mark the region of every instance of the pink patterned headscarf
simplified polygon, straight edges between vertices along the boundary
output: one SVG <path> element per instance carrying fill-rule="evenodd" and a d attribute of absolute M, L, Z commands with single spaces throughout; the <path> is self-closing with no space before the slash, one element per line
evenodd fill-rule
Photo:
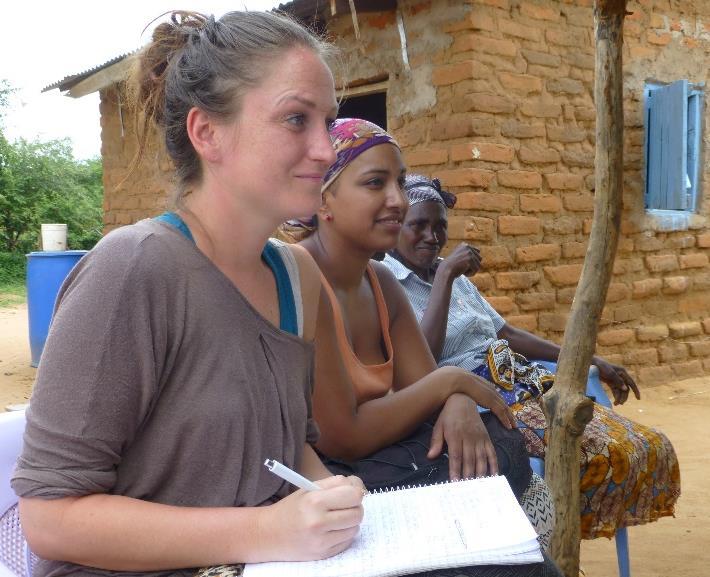
<path fill-rule="evenodd" d="M 400 149 L 399 145 L 393 137 L 379 126 L 366 120 L 353 118 L 344 118 L 334 121 L 329 131 L 333 145 L 337 155 L 336 160 L 329 168 L 324 178 L 321 190 L 325 191 L 338 177 L 345 168 L 358 156 L 373 146 L 385 143 L 390 143 Z"/>

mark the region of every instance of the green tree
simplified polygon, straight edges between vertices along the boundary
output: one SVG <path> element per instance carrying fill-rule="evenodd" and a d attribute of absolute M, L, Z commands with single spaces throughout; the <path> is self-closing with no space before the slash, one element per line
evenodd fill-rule
<path fill-rule="evenodd" d="M 0 251 L 14 252 L 37 249 L 40 223 L 45 222 L 59 222 L 68 224 L 68 244 L 71 249 L 90 249 L 101 237 L 103 188 L 102 183 L 102 166 L 99 158 L 81 162 L 74 159 L 68 140 L 32 141 L 21 139 L 12 143 L 7 140 L 0 129 Z M 0 119 L 11 90 L 6 82 L 0 81 Z"/>

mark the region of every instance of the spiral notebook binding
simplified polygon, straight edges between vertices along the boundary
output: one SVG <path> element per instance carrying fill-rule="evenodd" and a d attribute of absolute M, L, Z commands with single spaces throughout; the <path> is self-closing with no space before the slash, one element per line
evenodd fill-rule
<path fill-rule="evenodd" d="M 438 485 L 444 485 L 458 483 L 466 481 L 488 478 L 492 478 L 500 475 L 487 475 L 482 477 L 471 477 L 455 480 L 442 481 L 425 485 L 419 484 L 394 487 L 385 487 L 376 489 L 368 492 L 367 494 L 379 494 L 419 488 Z"/>

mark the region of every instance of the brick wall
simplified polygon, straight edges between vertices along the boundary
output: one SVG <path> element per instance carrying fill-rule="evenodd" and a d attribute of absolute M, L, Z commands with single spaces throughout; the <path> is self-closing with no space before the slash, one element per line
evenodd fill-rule
<path fill-rule="evenodd" d="M 104 232 L 160 213 L 165 209 L 171 189 L 172 164 L 159 140 L 155 131 L 150 134 L 143 162 L 131 170 L 137 146 L 135 134 L 135 119 L 130 110 L 125 107 L 125 96 L 119 96 L 122 87 L 115 85 L 100 92 L 100 103 L 102 138 L 102 156 L 104 172 Z"/>
<path fill-rule="evenodd" d="M 356 41 L 349 13 L 332 19 L 328 28 L 345 55 L 340 77 L 359 84 L 389 73 L 387 99 L 389 127 L 404 147 L 406 160 L 411 169 L 439 177 L 460 199 L 450 215 L 451 246 L 463 239 L 482 247 L 484 269 L 472 278 L 493 305 L 510 322 L 559 342 L 561 338 L 584 257 L 593 212 L 595 115 L 593 97 L 594 51 L 592 0 L 470 0 L 466 2 L 403 0 L 401 4 L 408 42 L 409 70 L 403 65 L 395 13 L 359 14 L 360 42 Z M 710 59 L 710 3 L 687 0 L 640 0 L 629 2 L 624 34 L 625 124 L 624 216 L 616 262 L 598 337 L 598 353 L 629 367 L 643 385 L 710 372 L 710 236 L 706 192 L 700 202 L 700 212 L 676 230 L 646 215 L 643 206 L 643 89 L 645 80 L 707 82 Z M 132 148 L 120 135 L 116 92 L 101 93 L 106 191 L 106 221 L 107 229 L 158 212 L 169 186 L 167 159 L 159 152 L 130 178 L 123 190 L 110 189 L 126 172 Z M 704 190 L 708 190 L 709 165 L 704 145 L 701 166 Z"/>

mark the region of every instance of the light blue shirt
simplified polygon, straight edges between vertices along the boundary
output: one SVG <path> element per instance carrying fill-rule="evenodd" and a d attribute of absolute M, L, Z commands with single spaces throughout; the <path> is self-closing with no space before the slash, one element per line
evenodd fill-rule
<path fill-rule="evenodd" d="M 486 363 L 487 352 L 490 345 L 497 337 L 497 333 L 505 324 L 504 320 L 481 295 L 473 283 L 462 275 L 453 280 L 446 334 L 441 356 L 438 362 L 439 366 L 457 366 L 471 371 Z M 433 286 L 419 278 L 416 274 L 390 255 L 386 255 L 382 262 L 390 269 L 403 287 L 413 308 L 419 323 L 427 307 Z"/>

